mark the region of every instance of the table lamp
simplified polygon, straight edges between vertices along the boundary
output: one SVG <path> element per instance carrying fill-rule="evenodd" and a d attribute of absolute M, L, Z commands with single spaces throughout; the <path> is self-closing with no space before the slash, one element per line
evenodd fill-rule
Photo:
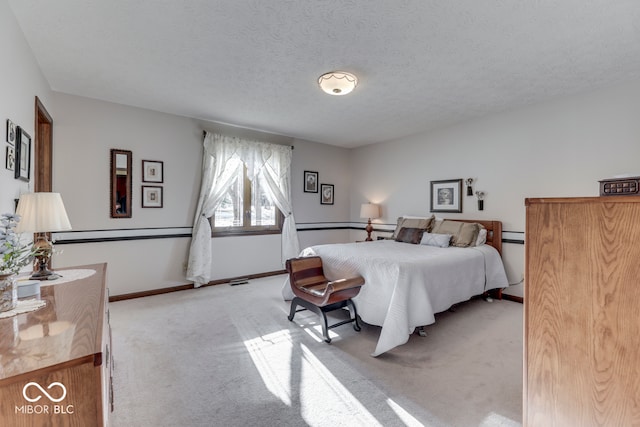
<path fill-rule="evenodd" d="M 365 229 L 367 232 L 367 237 L 365 241 L 372 241 L 371 234 L 373 228 L 371 223 L 371 219 L 375 219 L 380 217 L 380 210 L 379 205 L 371 203 L 365 203 L 361 205 L 360 216 L 362 218 L 368 218 L 368 222 Z"/>
<path fill-rule="evenodd" d="M 38 265 L 38 271 L 34 272 L 30 279 L 37 280 L 53 280 L 61 277 L 48 269 L 47 264 L 52 255 L 53 244 L 48 240 L 47 233 L 71 230 L 71 227 L 60 193 L 40 192 L 38 193 L 26 193 L 20 196 L 16 212 L 21 218 L 16 228 L 16 232 L 32 232 L 36 233 L 34 246 L 36 250 L 36 258 Z"/>

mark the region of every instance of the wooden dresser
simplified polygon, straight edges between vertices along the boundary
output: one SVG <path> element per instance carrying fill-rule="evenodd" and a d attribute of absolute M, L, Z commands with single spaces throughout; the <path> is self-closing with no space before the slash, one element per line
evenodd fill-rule
<path fill-rule="evenodd" d="M 111 373 L 112 363 L 107 291 L 105 285 L 106 264 L 95 264 L 56 271 L 64 277 L 54 282 L 42 282 L 41 299 L 48 303 L 45 307 L 35 311 L 0 320 L 0 426 L 108 426 L 108 415 L 112 408 Z"/>
<path fill-rule="evenodd" d="M 547 427 L 559 426 L 625 426 L 640 425 L 640 196 L 610 196 L 610 197 L 526 199 L 526 206 L 524 328 L 524 368 L 523 425 Z"/>

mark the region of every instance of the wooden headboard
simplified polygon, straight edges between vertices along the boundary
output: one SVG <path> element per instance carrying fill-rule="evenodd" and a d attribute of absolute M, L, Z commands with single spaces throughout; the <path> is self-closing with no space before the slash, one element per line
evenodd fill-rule
<path fill-rule="evenodd" d="M 493 246 L 502 256 L 501 248 L 502 250 L 502 225 L 501 221 L 484 220 L 466 219 L 452 219 L 450 220 L 456 221 L 472 223 L 478 223 L 484 226 L 487 230 L 487 237 L 486 244 Z"/>

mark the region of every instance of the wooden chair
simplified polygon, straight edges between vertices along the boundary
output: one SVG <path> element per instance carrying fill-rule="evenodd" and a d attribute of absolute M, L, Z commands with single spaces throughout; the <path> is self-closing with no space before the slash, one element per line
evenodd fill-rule
<path fill-rule="evenodd" d="M 358 320 L 356 307 L 351 298 L 356 296 L 365 282 L 363 277 L 359 276 L 351 278 L 330 281 L 324 276 L 322 259 L 317 256 L 290 259 L 286 261 L 286 268 L 289 274 L 291 288 L 295 296 L 291 303 L 290 313 L 288 319 L 292 322 L 296 312 L 306 309 L 314 312 L 322 317 L 323 334 L 325 342 L 331 343 L 328 333 L 329 329 L 353 322 L 353 328 L 357 331 L 361 330 Z M 350 306 L 350 319 L 329 326 L 327 321 L 326 312 Z M 305 307 L 296 311 L 297 306 Z"/>

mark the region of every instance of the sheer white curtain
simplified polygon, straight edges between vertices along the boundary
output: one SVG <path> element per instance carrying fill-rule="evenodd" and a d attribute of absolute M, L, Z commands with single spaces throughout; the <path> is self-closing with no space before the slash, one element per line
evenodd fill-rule
<path fill-rule="evenodd" d="M 211 238 L 211 228 L 209 220 L 228 189 L 244 164 L 247 168 L 248 178 L 253 182 L 257 181 L 269 191 L 276 206 L 284 215 L 281 252 L 282 261 L 299 255 L 299 243 L 292 208 L 290 185 L 291 147 L 210 133 L 206 133 L 204 141 L 203 170 L 201 188 L 195 216 L 186 277 L 198 287 L 209 282 L 212 276 L 212 259 L 215 240 Z"/>

